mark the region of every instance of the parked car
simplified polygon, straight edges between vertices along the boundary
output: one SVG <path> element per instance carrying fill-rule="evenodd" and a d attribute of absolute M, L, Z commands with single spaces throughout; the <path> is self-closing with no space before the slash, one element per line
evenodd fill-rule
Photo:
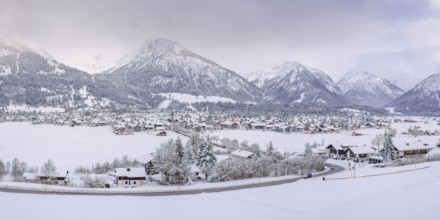
<path fill-rule="evenodd" d="M 312 173 L 307 173 L 304 178 L 305 179 L 312 178 Z"/>
<path fill-rule="evenodd" d="M 333 164 L 330 168 L 331 170 L 335 170 L 336 168 Z"/>

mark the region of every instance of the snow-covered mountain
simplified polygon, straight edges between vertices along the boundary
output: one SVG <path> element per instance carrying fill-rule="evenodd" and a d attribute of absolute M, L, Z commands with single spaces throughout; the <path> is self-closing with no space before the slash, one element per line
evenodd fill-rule
<path fill-rule="evenodd" d="M 230 98 L 237 101 L 258 101 L 263 95 L 262 91 L 254 85 L 236 73 L 221 66 L 189 50 L 178 43 L 162 38 L 145 41 L 139 50 L 133 52 L 127 55 L 120 61 L 118 66 L 99 76 L 106 77 L 117 84 L 123 85 L 127 85 L 143 94 L 154 93 L 182 93 L 194 95 L 216 96 Z"/>
<path fill-rule="evenodd" d="M 405 92 L 390 81 L 374 74 L 363 71 L 351 71 L 343 76 L 337 83 L 344 96 L 349 102 L 360 105 L 364 105 L 374 107 L 382 107 L 402 95 Z"/>
<path fill-rule="evenodd" d="M 101 73 L 110 69 L 114 68 L 117 62 L 117 59 L 111 57 L 103 54 L 98 54 L 93 56 L 92 56 L 78 62 L 74 64 L 74 68 L 75 67 L 86 72 L 93 74 Z"/>
<path fill-rule="evenodd" d="M 419 113 L 434 114 L 439 115 L 440 109 L 440 73 L 431 75 L 419 83 L 412 89 L 401 96 L 386 106 L 395 107 L 396 111 L 407 113 Z"/>
<path fill-rule="evenodd" d="M 297 62 L 286 62 L 279 65 L 271 66 L 260 71 L 248 74 L 248 80 L 256 85 L 265 91 L 266 95 L 270 96 L 279 101 L 290 103 L 308 103 L 336 105 L 344 104 L 346 103 L 338 87 L 329 76 L 320 70 L 311 68 Z"/>
<path fill-rule="evenodd" d="M 0 39 L 0 107 L 15 106 L 47 106 L 63 108 L 100 107 L 107 106 L 111 103 L 122 103 L 133 104 L 133 102 L 129 103 L 126 97 L 130 95 L 125 88 L 118 88 L 118 91 L 113 83 L 105 80 L 96 79 L 89 74 L 80 70 L 67 66 L 22 45 L 10 40 L 4 41 Z"/>

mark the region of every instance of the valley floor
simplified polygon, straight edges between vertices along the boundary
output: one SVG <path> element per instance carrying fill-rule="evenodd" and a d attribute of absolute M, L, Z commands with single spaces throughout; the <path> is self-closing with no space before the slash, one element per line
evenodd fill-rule
<path fill-rule="evenodd" d="M 184 143 L 188 138 L 168 130 L 167 136 L 157 136 L 152 133 L 142 132 L 133 135 L 121 136 L 113 134 L 111 127 L 87 127 L 83 126 L 77 127 L 58 126 L 46 124 L 40 125 L 33 125 L 27 122 L 9 122 L 0 124 L 0 133 L 4 134 L 0 143 L 0 159 L 5 162 L 17 158 L 31 166 L 40 166 L 49 159 L 53 160 L 58 168 L 73 170 L 80 165 L 91 166 L 99 162 L 107 162 L 125 155 L 133 159 L 154 152 L 164 142 L 170 139 L 180 137 Z M 352 136 L 350 131 L 344 131 L 340 133 L 316 134 L 293 133 L 287 134 L 272 131 L 250 130 L 225 130 L 206 132 L 212 136 L 216 136 L 220 139 L 225 138 L 236 139 L 240 142 L 246 141 L 250 144 L 258 143 L 263 151 L 271 140 L 275 148 L 282 152 L 304 152 L 305 143 L 316 143 L 326 146 L 337 143 L 356 146 L 370 146 L 372 138 L 377 134 L 383 134 L 384 129 L 361 129 L 356 131 L 362 136 Z M 440 136 L 421 136 L 415 137 L 408 135 L 398 135 L 392 140 L 396 143 L 401 142 L 415 142 L 419 140 L 434 147 L 439 140 Z M 397 129 L 399 133 L 405 131 L 411 126 L 419 126 L 424 130 L 439 130 L 440 128 L 437 124 L 432 122 L 428 124 L 420 123 L 392 123 L 392 127 Z"/>

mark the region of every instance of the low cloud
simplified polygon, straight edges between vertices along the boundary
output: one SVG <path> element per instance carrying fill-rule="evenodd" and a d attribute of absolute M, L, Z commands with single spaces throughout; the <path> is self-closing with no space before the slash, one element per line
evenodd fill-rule
<path fill-rule="evenodd" d="M 298 0 L 294 1 L 238 0 L 213 1 L 193 0 L 183 1 L 175 0 L 171 1 L 157 0 L 144 1 L 138 0 L 119 1 L 113 0 L 77 1 L 49 0 L 34 1 L 16 0 L 0 0 L 0 29 L 8 35 L 25 42 L 33 47 L 42 48 L 61 61 L 72 65 L 87 57 L 102 53 L 114 57 L 118 57 L 140 45 L 143 41 L 151 38 L 162 37 L 177 41 L 194 51 L 224 66 L 241 73 L 249 72 L 274 63 L 278 63 L 288 60 L 296 60 L 312 67 L 320 68 L 337 80 L 346 72 L 353 69 L 362 69 L 379 73 L 391 78 L 404 78 L 423 77 L 436 72 L 440 72 L 438 60 L 440 43 L 437 38 L 440 34 L 440 1 L 435 0 L 417 1 L 374 0 L 368 1 L 337 0 L 315 1 Z"/>

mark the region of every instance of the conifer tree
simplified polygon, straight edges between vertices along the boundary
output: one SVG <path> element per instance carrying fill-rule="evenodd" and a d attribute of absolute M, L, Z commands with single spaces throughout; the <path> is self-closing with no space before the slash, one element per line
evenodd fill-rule
<path fill-rule="evenodd" d="M 205 140 L 200 146 L 200 148 L 199 153 L 196 159 L 197 159 L 197 163 L 196 165 L 200 167 L 207 177 L 208 177 L 209 173 L 216 163 L 217 161 L 213 151 L 213 146 L 209 137 L 209 135 Z"/>
<path fill-rule="evenodd" d="M 381 155 L 382 153 L 384 163 L 388 163 L 392 161 L 393 160 L 397 159 L 397 151 L 393 144 L 392 140 L 392 136 L 386 130 L 384 137 L 383 149 L 381 151 Z"/>

